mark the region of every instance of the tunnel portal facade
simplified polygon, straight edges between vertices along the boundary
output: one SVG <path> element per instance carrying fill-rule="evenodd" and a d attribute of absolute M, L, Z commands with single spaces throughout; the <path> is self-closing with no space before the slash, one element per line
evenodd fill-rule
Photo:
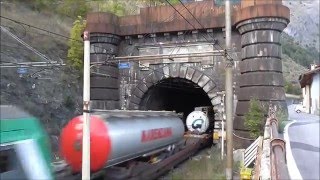
<path fill-rule="evenodd" d="M 200 1 L 186 4 L 192 15 L 187 11 L 181 11 L 183 18 L 170 6 L 161 6 L 144 8 L 140 9 L 140 14 L 122 17 L 107 13 L 88 13 L 86 30 L 90 31 L 91 49 L 91 62 L 106 62 L 102 65 L 93 67 L 91 73 L 91 92 L 92 108 L 111 109 L 169 110 L 173 110 L 187 114 L 196 106 L 214 106 L 222 102 L 217 93 L 224 91 L 225 71 L 225 65 L 222 52 L 225 46 L 224 33 L 224 6 L 217 6 L 211 1 Z M 282 5 L 281 1 L 242 0 L 232 6 L 232 48 L 228 53 L 234 64 L 233 76 L 234 80 L 235 107 L 234 130 L 240 136 L 249 137 L 248 129 L 244 125 L 243 117 L 248 110 L 250 99 L 255 98 L 261 101 L 265 107 L 271 104 L 279 107 L 286 112 L 287 110 L 285 99 L 284 82 L 282 72 L 281 49 L 280 39 L 281 33 L 289 22 L 290 12 L 288 8 Z M 115 57 L 133 57 L 129 60 L 117 62 L 111 60 Z M 156 58 L 142 59 L 134 58 L 138 56 L 159 56 Z M 177 9 L 184 9 L 183 5 L 175 5 Z M 198 55 L 188 56 L 187 53 L 198 53 Z M 158 57 L 166 54 L 166 59 Z M 192 26 L 183 19 L 188 19 Z M 237 141 L 247 141 L 238 138 Z"/>

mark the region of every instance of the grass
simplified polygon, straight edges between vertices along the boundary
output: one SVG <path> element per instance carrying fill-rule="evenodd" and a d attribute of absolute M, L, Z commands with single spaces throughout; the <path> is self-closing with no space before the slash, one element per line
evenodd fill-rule
<path fill-rule="evenodd" d="M 194 179 L 203 179 L 210 180 L 208 179 L 215 180 L 226 179 L 224 172 L 225 172 L 225 158 L 223 161 L 220 157 L 220 152 L 217 148 L 213 147 L 214 148 L 211 148 L 209 152 L 204 155 L 200 156 L 196 156 L 200 158 L 192 158 L 191 160 L 187 161 L 185 165 L 170 172 L 168 176 L 173 180 Z"/>
<path fill-rule="evenodd" d="M 279 109 L 276 113 L 276 116 L 278 120 L 278 131 L 279 133 L 283 133 L 284 131 L 285 126 L 291 121 L 288 120 L 288 116 L 287 112 L 284 112 L 284 111 L 280 109 L 280 111 Z"/>

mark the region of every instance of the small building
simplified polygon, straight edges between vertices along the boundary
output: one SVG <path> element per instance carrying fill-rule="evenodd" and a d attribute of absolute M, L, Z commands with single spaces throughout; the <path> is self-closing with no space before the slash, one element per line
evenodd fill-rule
<path fill-rule="evenodd" d="M 320 102 L 319 98 L 320 84 L 320 65 L 311 65 L 311 69 L 307 72 L 299 76 L 299 80 L 302 90 L 303 100 L 302 104 L 306 107 L 308 113 L 320 115 L 320 110 L 319 106 Z"/>

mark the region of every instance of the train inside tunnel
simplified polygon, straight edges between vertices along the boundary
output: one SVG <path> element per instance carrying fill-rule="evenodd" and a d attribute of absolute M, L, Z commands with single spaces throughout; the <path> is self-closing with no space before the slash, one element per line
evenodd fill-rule
<path fill-rule="evenodd" d="M 161 80 L 157 83 L 149 88 L 147 92 L 143 96 L 139 106 L 141 110 L 158 110 L 175 111 L 178 113 L 182 113 L 184 121 L 191 112 L 195 110 L 196 107 L 212 106 L 210 99 L 204 90 L 200 86 L 193 82 L 189 80 L 182 78 L 167 78 Z"/>

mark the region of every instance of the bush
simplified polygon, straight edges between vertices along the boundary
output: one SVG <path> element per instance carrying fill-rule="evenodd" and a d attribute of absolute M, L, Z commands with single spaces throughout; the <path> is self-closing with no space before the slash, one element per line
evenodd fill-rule
<path fill-rule="evenodd" d="M 302 94 L 302 91 L 299 85 L 295 84 L 293 84 L 289 82 L 286 81 L 285 84 L 285 92 L 289 94 L 300 95 Z"/>
<path fill-rule="evenodd" d="M 248 129 L 252 138 L 256 138 L 262 135 L 263 135 L 265 123 L 265 115 L 264 117 L 265 112 L 260 102 L 261 101 L 259 101 L 255 99 L 251 99 L 250 101 L 250 105 L 248 113 L 245 114 L 245 121 L 244 123 L 245 125 Z"/>
<path fill-rule="evenodd" d="M 68 42 L 68 44 L 69 48 L 67 57 L 68 59 L 68 64 L 78 70 L 82 70 L 83 64 L 83 45 L 81 35 L 86 25 L 86 21 L 80 16 L 74 21 L 70 34 L 70 39 Z"/>
<path fill-rule="evenodd" d="M 276 112 L 276 117 L 278 120 L 278 131 L 279 133 L 283 133 L 284 132 L 284 128 L 286 125 L 288 121 L 288 113 L 280 109 L 277 111 Z"/>

